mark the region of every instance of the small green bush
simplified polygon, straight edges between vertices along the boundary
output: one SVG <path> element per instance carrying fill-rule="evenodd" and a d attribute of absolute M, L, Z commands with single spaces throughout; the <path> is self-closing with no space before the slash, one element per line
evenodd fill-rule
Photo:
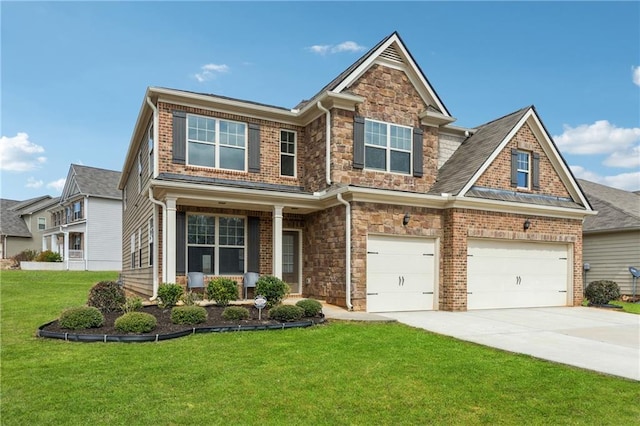
<path fill-rule="evenodd" d="M 256 294 L 264 296 L 267 300 L 267 308 L 271 308 L 280 304 L 289 292 L 289 286 L 282 280 L 274 276 L 269 275 L 265 275 L 260 277 L 256 283 Z"/>
<path fill-rule="evenodd" d="M 160 300 L 160 306 L 164 308 L 170 308 L 176 305 L 180 299 L 183 293 L 183 288 L 179 284 L 169 283 L 164 283 L 159 286 L 158 293 L 158 297 Z"/>
<path fill-rule="evenodd" d="M 116 330 L 127 333 L 146 333 L 152 331 L 157 325 L 157 320 L 153 315 L 143 312 L 130 312 L 124 314 L 116 319 L 114 324 Z"/>
<path fill-rule="evenodd" d="M 125 302 L 121 307 L 122 312 L 127 313 L 136 311 L 142 309 L 143 306 L 141 297 L 134 296 L 132 297 L 127 297 Z"/>
<path fill-rule="evenodd" d="M 35 250 L 26 249 L 12 257 L 13 261 L 18 264 L 22 261 L 34 261 L 38 255 L 38 252 Z"/>
<path fill-rule="evenodd" d="M 230 306 L 225 308 L 221 316 L 226 320 L 230 321 L 241 320 L 245 320 L 249 318 L 249 310 L 243 307 L 237 306 Z"/>
<path fill-rule="evenodd" d="M 191 325 L 198 324 L 206 321 L 207 317 L 207 312 L 204 307 L 196 306 L 177 306 L 171 309 L 171 319 L 172 323 L 176 324 Z"/>
<path fill-rule="evenodd" d="M 59 320 L 59 324 L 61 328 L 74 330 L 81 329 L 96 328 L 101 326 L 104 322 L 104 317 L 101 311 L 95 307 L 83 306 L 81 307 L 76 307 L 67 309 L 62 312 Z"/>
<path fill-rule="evenodd" d="M 38 262 L 61 262 L 62 260 L 61 256 L 59 253 L 48 250 L 45 250 L 38 255 L 35 260 Z"/>
<path fill-rule="evenodd" d="M 298 306 L 292 305 L 281 305 L 274 308 L 269 311 L 269 318 L 280 321 L 286 322 L 290 322 L 300 320 L 304 315 L 304 309 Z"/>
<path fill-rule="evenodd" d="M 312 299 L 302 299 L 296 303 L 296 306 L 301 307 L 304 311 L 304 316 L 309 317 L 314 317 L 318 315 L 322 311 L 322 307 L 321 303 L 316 300 Z"/>
<path fill-rule="evenodd" d="M 87 304 L 97 308 L 104 313 L 121 311 L 122 305 L 126 303 L 126 299 L 124 291 L 115 281 L 102 281 L 95 284 L 90 290 Z"/>
<path fill-rule="evenodd" d="M 585 295 L 591 304 L 600 305 L 608 304 L 610 301 L 618 299 L 620 296 L 620 290 L 618 285 L 616 282 L 608 280 L 600 280 L 589 283 L 585 291 Z"/>
<path fill-rule="evenodd" d="M 238 295 L 238 290 L 237 283 L 230 278 L 218 277 L 209 282 L 206 291 L 208 300 L 214 300 L 218 306 L 227 306 L 231 300 L 236 300 Z"/>

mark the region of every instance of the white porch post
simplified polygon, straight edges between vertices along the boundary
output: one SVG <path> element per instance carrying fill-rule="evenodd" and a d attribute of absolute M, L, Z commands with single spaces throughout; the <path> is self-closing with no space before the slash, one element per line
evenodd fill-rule
<path fill-rule="evenodd" d="M 65 230 L 64 235 L 64 246 L 63 248 L 64 252 L 63 259 L 64 257 L 65 269 L 68 270 L 69 268 L 69 232 Z"/>
<path fill-rule="evenodd" d="M 171 283 L 176 283 L 176 198 L 166 198 L 167 222 L 167 226 L 166 228 L 167 232 L 163 239 L 166 249 L 166 282 Z"/>
<path fill-rule="evenodd" d="M 42 238 L 42 251 L 46 251 L 48 249 L 46 240 L 47 238 L 48 237 L 43 235 Z"/>
<path fill-rule="evenodd" d="M 282 256 L 283 216 L 283 206 L 274 206 L 273 219 L 273 257 L 272 261 L 273 265 L 273 275 L 278 278 L 282 279 Z"/>

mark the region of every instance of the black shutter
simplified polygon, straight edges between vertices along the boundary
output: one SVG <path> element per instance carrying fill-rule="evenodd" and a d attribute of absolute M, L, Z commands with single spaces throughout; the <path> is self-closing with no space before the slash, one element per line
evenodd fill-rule
<path fill-rule="evenodd" d="M 247 272 L 260 272 L 260 217 L 248 217 L 248 231 L 247 262 Z"/>
<path fill-rule="evenodd" d="M 413 177 L 423 177 L 423 130 L 419 128 L 413 128 Z"/>
<path fill-rule="evenodd" d="M 176 241 L 176 273 L 184 275 L 186 271 L 185 267 L 186 235 L 186 216 L 185 212 L 176 212 L 176 233 L 175 237 Z M 172 238 L 172 236 L 167 236 L 167 238 Z"/>
<path fill-rule="evenodd" d="M 354 116 L 353 149 L 353 169 L 364 169 L 364 150 L 364 118 L 359 116 Z"/>
<path fill-rule="evenodd" d="M 518 183 L 518 175 L 517 171 L 518 167 L 518 150 L 512 147 L 511 152 L 511 186 L 513 187 L 517 187 Z"/>
<path fill-rule="evenodd" d="M 532 172 L 532 183 L 533 189 L 537 190 L 540 189 L 539 178 L 540 174 L 539 171 L 540 157 L 539 153 L 533 153 Z"/>
<path fill-rule="evenodd" d="M 186 160 L 186 113 L 183 111 L 173 111 L 173 121 L 172 125 L 173 131 L 172 130 L 173 138 L 173 163 L 185 164 Z"/>
<path fill-rule="evenodd" d="M 260 125 L 252 123 L 249 123 L 248 128 L 248 171 L 254 173 L 260 172 Z"/>

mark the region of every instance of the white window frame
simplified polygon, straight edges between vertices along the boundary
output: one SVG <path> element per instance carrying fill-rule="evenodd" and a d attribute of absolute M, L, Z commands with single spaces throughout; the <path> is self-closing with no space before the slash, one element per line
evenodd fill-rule
<path fill-rule="evenodd" d="M 140 194 L 142 190 L 142 147 L 139 152 L 137 165 L 138 167 L 138 188 Z"/>
<path fill-rule="evenodd" d="M 280 176 L 285 177 L 293 177 L 293 178 L 297 177 L 297 132 L 293 130 L 287 129 L 280 129 L 280 136 L 279 140 L 280 146 Z M 293 147 L 294 151 L 293 154 L 286 152 L 286 153 L 282 151 L 282 144 L 283 142 L 282 137 L 283 133 L 293 134 Z M 293 175 L 288 175 L 282 174 L 282 167 L 283 161 L 282 163 L 283 156 L 289 157 L 293 157 Z M 288 144 L 289 144 L 289 141 L 284 141 Z"/>
<path fill-rule="evenodd" d="M 130 243 L 130 251 L 131 265 L 131 269 L 136 269 L 136 247 L 135 249 L 136 241 L 136 237 L 135 232 L 131 234 Z"/>
<path fill-rule="evenodd" d="M 365 128 L 364 143 L 365 153 L 364 168 L 368 170 L 372 170 L 395 174 L 408 175 L 412 175 L 413 155 L 413 142 L 412 138 L 413 132 L 413 128 L 409 126 L 405 126 L 372 119 L 365 119 Z M 386 126 L 386 145 L 384 146 L 375 144 L 367 143 L 367 134 L 366 130 L 367 126 L 367 122 L 381 124 Z M 409 130 L 409 149 L 392 148 L 391 143 L 391 127 L 395 127 Z M 367 165 L 367 147 L 385 150 L 385 169 L 375 168 Z M 407 172 L 401 171 L 391 171 L 391 151 L 396 152 L 409 153 L 408 168 Z"/>
<path fill-rule="evenodd" d="M 237 249 L 242 248 L 244 253 L 243 266 L 243 271 L 246 271 L 247 267 L 247 249 L 248 221 L 246 216 L 234 215 L 226 215 L 202 213 L 188 213 L 185 223 L 186 228 L 185 233 L 186 238 L 185 245 L 185 265 L 189 266 L 189 247 L 213 247 L 214 258 L 212 275 L 229 276 L 236 276 L 237 273 L 226 274 L 221 274 L 219 265 L 220 259 L 220 248 L 233 248 Z M 214 244 L 205 244 L 189 243 L 189 217 L 193 216 L 205 216 L 214 218 Z M 244 246 L 228 245 L 224 245 L 220 244 L 220 218 L 235 218 L 244 220 L 243 221 Z"/>
<path fill-rule="evenodd" d="M 187 164 L 197 167 L 203 167 L 211 169 L 228 170 L 232 171 L 245 172 L 247 171 L 248 161 L 248 124 L 244 122 L 223 119 L 199 115 L 193 114 L 187 114 L 186 131 L 186 150 Z M 189 120 L 192 118 L 201 118 L 214 121 L 214 141 L 210 141 L 194 139 L 189 138 Z M 220 122 L 232 123 L 244 126 L 244 145 L 241 147 L 233 145 L 227 145 L 220 142 Z M 214 147 L 214 165 L 210 166 L 197 164 L 192 164 L 189 153 L 190 151 L 189 147 L 190 143 L 210 145 Z M 224 147 L 228 147 L 232 149 L 243 149 L 243 169 L 237 169 L 221 167 L 220 162 L 221 161 L 220 150 Z"/>
<path fill-rule="evenodd" d="M 153 176 L 154 170 L 154 147 L 155 143 L 154 138 L 154 124 L 153 119 L 149 125 L 147 138 L 148 140 L 149 166 L 148 165 L 149 172 L 149 176 Z"/>
<path fill-rule="evenodd" d="M 123 209 L 126 210 L 127 208 L 127 190 L 126 185 L 123 189 Z"/>
<path fill-rule="evenodd" d="M 518 188 L 525 189 L 531 189 L 531 162 L 532 156 L 530 152 L 518 150 L 517 153 L 517 166 Z M 528 168 L 524 169 L 520 167 L 521 163 L 520 158 L 521 155 L 526 155 L 527 161 L 527 167 Z M 520 174 L 526 174 L 526 186 L 520 186 Z"/>
<path fill-rule="evenodd" d="M 148 222 L 148 243 L 147 241 L 148 249 L 148 266 L 153 266 L 153 250 L 154 234 L 153 236 L 154 230 L 154 224 L 153 217 L 151 217 Z"/>
<path fill-rule="evenodd" d="M 38 217 L 37 220 L 37 224 L 38 230 L 40 230 L 41 231 L 46 229 L 46 217 Z M 41 226 L 42 224 L 42 228 Z"/>
<path fill-rule="evenodd" d="M 73 221 L 75 221 L 83 219 L 83 202 L 81 201 L 77 201 L 72 204 L 72 215 Z M 76 206 L 79 206 L 79 208 L 76 212 Z"/>
<path fill-rule="evenodd" d="M 138 231 L 138 267 L 142 269 L 142 226 Z"/>

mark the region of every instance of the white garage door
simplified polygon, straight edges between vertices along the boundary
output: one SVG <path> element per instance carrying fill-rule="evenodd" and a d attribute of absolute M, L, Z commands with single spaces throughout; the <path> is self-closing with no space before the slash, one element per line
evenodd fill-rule
<path fill-rule="evenodd" d="M 468 309 L 514 308 L 522 307 L 563 306 L 568 305 L 569 273 L 570 260 L 568 256 L 568 246 L 560 244 L 521 242 L 509 242 L 486 240 L 468 240 L 467 277 Z"/>
<path fill-rule="evenodd" d="M 434 309 L 434 287 L 436 267 L 435 240 L 431 239 L 404 237 L 369 235 L 367 245 L 367 312 L 380 312 L 430 310 Z"/>

